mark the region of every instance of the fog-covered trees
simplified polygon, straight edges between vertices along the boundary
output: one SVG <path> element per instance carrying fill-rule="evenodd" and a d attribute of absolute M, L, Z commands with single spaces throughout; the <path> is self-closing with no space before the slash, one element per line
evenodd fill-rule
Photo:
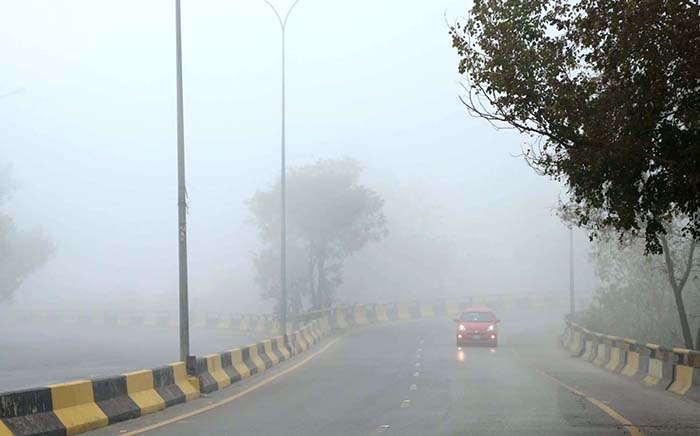
<path fill-rule="evenodd" d="M 548 0 L 526 1 L 476 0 L 466 20 L 452 27 L 453 44 L 459 55 L 459 70 L 466 77 L 464 103 L 473 115 L 533 136 L 533 143 L 524 151 L 529 163 L 539 172 L 565 182 L 570 193 L 571 209 L 578 224 L 593 224 L 592 235 L 613 229 L 622 234 L 642 234 L 647 252 L 660 253 L 663 248 L 662 236 L 669 217 L 686 216 L 681 232 L 700 240 L 700 49 L 700 6 L 697 1 L 579 0 Z"/>
<path fill-rule="evenodd" d="M 692 256 L 694 241 L 679 234 L 676 229 L 670 229 L 664 237 L 668 246 L 662 255 L 644 255 L 644 241 L 640 238 L 634 238 L 621 245 L 613 235 L 604 236 L 595 241 L 592 258 L 596 266 L 597 273 L 602 282 L 589 309 L 583 315 L 583 322 L 592 329 L 618 335 L 637 338 L 644 341 L 693 348 L 691 331 L 697 330 L 695 340 L 700 343 L 700 325 L 698 317 L 700 313 L 700 292 L 698 278 L 700 263 L 697 255 Z M 669 268 L 673 268 L 676 286 L 670 281 Z M 699 349 L 700 344 L 696 343 L 694 348 Z"/>
<path fill-rule="evenodd" d="M 360 183 L 361 167 L 355 160 L 345 158 L 341 159 L 320 160 L 313 164 L 290 168 L 287 177 L 287 279 L 290 308 L 297 311 L 302 310 L 307 300 L 311 308 L 316 309 L 330 306 L 334 300 L 337 287 L 342 281 L 342 269 L 345 258 L 365 246 L 368 242 L 379 240 L 387 234 L 386 221 L 382 210 L 384 201 L 376 192 Z M 279 299 L 280 207 L 280 183 L 276 182 L 269 190 L 257 192 L 247 203 L 264 248 L 255 255 L 256 279 L 267 297 Z"/>
<path fill-rule="evenodd" d="M 40 266 L 46 262 L 52 251 L 52 247 L 48 240 L 39 230 L 29 231 L 18 230 L 12 218 L 0 209 L 0 303 L 11 300 L 15 292 L 27 277 Z M 9 180 L 6 168 L 0 168 L 0 208 L 4 203 L 10 190 Z"/>

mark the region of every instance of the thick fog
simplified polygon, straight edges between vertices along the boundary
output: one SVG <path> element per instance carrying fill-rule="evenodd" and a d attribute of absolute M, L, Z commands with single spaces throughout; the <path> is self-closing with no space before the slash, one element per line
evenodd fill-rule
<path fill-rule="evenodd" d="M 346 263 L 344 283 L 338 294 L 342 302 L 361 302 L 377 298 L 468 295 L 482 293 L 568 292 L 568 231 L 552 211 L 565 193 L 562 185 L 536 175 L 518 155 L 528 138 L 468 116 L 458 99 L 460 80 L 446 22 L 468 10 L 467 1 L 335 1 L 301 0 L 290 18 L 287 31 L 287 155 L 289 168 L 324 158 L 353 157 L 365 167 L 362 182 L 384 196 L 389 237 L 354 254 Z M 40 227 L 54 245 L 53 256 L 15 292 L 14 306 L 136 305 L 177 305 L 177 228 L 174 10 L 172 1 L 0 1 L 0 94 L 12 93 L 0 99 L 0 168 L 8 169 L 13 188 L 2 208 L 22 230 Z M 182 1 L 186 160 L 189 201 L 189 257 L 191 310 L 214 308 L 235 312 L 269 311 L 270 302 L 261 301 L 253 276 L 252 255 L 260 246 L 245 203 L 258 190 L 269 188 L 279 174 L 281 32 L 275 17 L 263 1 Z M 586 234 L 575 231 L 576 288 L 587 293 L 595 286 Z M 450 264 L 426 269 L 420 285 L 408 288 L 402 274 L 416 274 L 416 266 L 432 256 L 425 246 L 435 237 L 448 242 L 440 253 Z M 384 296 L 372 295 L 376 287 L 362 279 L 367 268 L 379 269 L 397 280 L 386 280 Z M 430 226 L 407 225 L 421 218 Z M 290 2 L 275 2 L 283 10 Z"/>

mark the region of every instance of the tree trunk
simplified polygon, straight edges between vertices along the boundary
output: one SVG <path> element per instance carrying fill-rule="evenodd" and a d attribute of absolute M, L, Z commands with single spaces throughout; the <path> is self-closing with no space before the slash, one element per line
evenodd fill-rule
<path fill-rule="evenodd" d="M 674 296 L 681 325 L 685 347 L 689 349 L 694 349 L 694 343 L 683 299 L 682 293 L 692 268 L 693 259 L 696 243 L 696 241 L 692 240 L 689 251 L 686 268 L 679 282 L 676 280 L 674 263 L 670 255 L 669 247 L 666 235 L 662 235 L 661 238 L 668 275 L 669 281 L 673 290 Z"/>
<path fill-rule="evenodd" d="M 682 295 L 682 289 L 676 290 L 675 286 L 673 291 L 680 320 L 685 347 L 689 349 L 694 349 L 693 338 L 691 333 L 686 311 L 683 300 Z"/>

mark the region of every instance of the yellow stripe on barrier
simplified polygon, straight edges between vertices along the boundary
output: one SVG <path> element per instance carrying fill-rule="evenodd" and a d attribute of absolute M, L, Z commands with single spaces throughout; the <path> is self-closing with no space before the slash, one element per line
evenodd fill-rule
<path fill-rule="evenodd" d="M 309 345 L 305 340 L 303 336 L 299 330 L 297 330 L 294 334 L 296 337 L 296 339 L 300 346 L 303 352 L 309 348 Z"/>
<path fill-rule="evenodd" d="M 143 370 L 125 374 L 127 385 L 127 392 L 129 396 L 141 410 L 141 414 L 146 414 L 165 409 L 165 402 L 155 390 L 153 380 L 153 374 L 151 370 Z"/>
<path fill-rule="evenodd" d="M 685 395 L 691 387 L 693 379 L 693 368 L 688 366 L 682 365 L 676 365 L 675 377 L 673 383 L 669 386 L 668 390 L 675 393 L 679 395 Z"/>
<path fill-rule="evenodd" d="M 231 355 L 232 365 L 241 377 L 243 379 L 250 377 L 250 371 L 248 367 L 243 362 L 241 349 L 234 349 L 230 351 Z"/>
<path fill-rule="evenodd" d="M 357 325 L 365 325 L 369 324 L 369 322 L 366 311 L 366 307 L 364 306 L 356 306 L 354 312 L 354 320 Z"/>
<path fill-rule="evenodd" d="M 597 353 L 596 357 L 593 362 L 594 365 L 598 366 L 602 366 L 605 364 L 606 352 L 606 348 L 605 344 L 601 343 L 600 342 L 597 346 Z"/>
<path fill-rule="evenodd" d="M 381 304 L 379 304 L 375 306 L 375 310 L 376 316 L 378 322 L 384 322 L 389 321 L 389 318 L 386 309 L 385 305 Z"/>
<path fill-rule="evenodd" d="M 649 359 L 649 363 L 648 372 L 643 381 L 645 385 L 650 387 L 658 385 L 660 381 L 663 377 L 663 362 L 659 360 L 655 359 Z"/>
<path fill-rule="evenodd" d="M 106 426 L 109 421 L 107 417 L 94 401 L 92 382 L 88 380 L 71 382 L 49 386 L 51 393 L 52 404 L 54 413 L 66 428 L 67 435 L 72 435 L 86 432 L 90 430 Z"/>
<path fill-rule="evenodd" d="M 263 346 L 265 353 L 271 361 L 273 365 L 275 365 L 279 364 L 279 360 L 275 353 L 273 352 L 272 347 L 272 343 L 270 339 L 263 341 Z"/>
<path fill-rule="evenodd" d="M 605 368 L 610 371 L 614 371 L 619 365 L 621 361 L 621 351 L 618 347 L 612 346 L 610 352 L 610 357 L 608 362 Z"/>
<path fill-rule="evenodd" d="M 259 356 L 256 343 L 249 345 L 250 356 L 250 360 L 256 367 L 258 373 L 265 371 L 266 369 L 264 361 Z"/>
<path fill-rule="evenodd" d="M 420 303 L 420 316 L 425 318 L 426 317 L 433 317 L 435 316 L 434 312 L 433 305 L 429 303 Z"/>
<path fill-rule="evenodd" d="M 186 398 L 186 401 L 190 401 L 196 399 L 200 397 L 200 391 L 193 386 L 190 382 L 187 375 L 186 371 L 186 367 L 184 362 L 178 362 L 170 364 L 173 370 L 175 384 L 177 385 L 184 394 Z"/>
<path fill-rule="evenodd" d="M 631 377 L 635 376 L 639 370 L 639 366 L 640 354 L 637 352 L 633 352 L 631 351 L 627 353 L 627 362 L 621 373 L 626 376 Z"/>

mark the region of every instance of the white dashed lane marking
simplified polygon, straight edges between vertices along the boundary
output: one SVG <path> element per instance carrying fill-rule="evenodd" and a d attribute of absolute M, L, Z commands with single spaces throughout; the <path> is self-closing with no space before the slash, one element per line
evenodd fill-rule
<path fill-rule="evenodd" d="M 403 400 L 400 406 L 402 408 L 406 408 L 410 407 L 411 403 L 410 400 L 406 399 L 404 400 Z"/>
<path fill-rule="evenodd" d="M 412 375 L 415 377 L 419 377 L 420 373 L 418 372 L 416 372 Z"/>
<path fill-rule="evenodd" d="M 417 390 L 417 386 L 416 384 L 412 384 L 411 386 L 410 384 L 409 390 L 411 391 L 415 391 Z"/>

